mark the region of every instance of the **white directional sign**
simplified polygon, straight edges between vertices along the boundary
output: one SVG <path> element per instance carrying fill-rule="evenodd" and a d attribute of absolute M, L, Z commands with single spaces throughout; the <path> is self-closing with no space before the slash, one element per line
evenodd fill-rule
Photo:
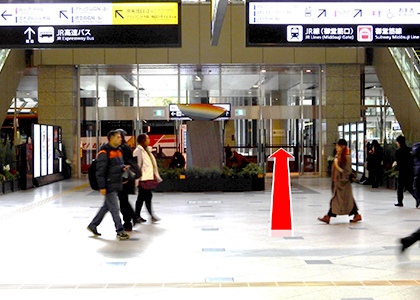
<path fill-rule="evenodd" d="M 66 25 L 155 25 L 178 24 L 178 6 L 176 2 L 169 3 L 159 2 L 137 2 L 135 3 L 50 3 L 0 4 L 0 12 L 4 12 L 0 15 L 0 26 L 26 26 L 24 25 L 37 26 Z"/>
<path fill-rule="evenodd" d="M 180 0 L 164 0 L 159 2 L 153 1 L 148 2 L 106 3 L 8 3 L 0 4 L 0 46 L 9 47 L 61 47 L 145 47 L 180 47 Z"/>
<path fill-rule="evenodd" d="M 285 1 L 247 0 L 247 46 L 357 46 L 364 46 L 368 47 L 377 46 L 420 46 L 420 1 L 412 2 L 367 2 L 343 1 L 319 2 L 299 1 L 295 2 Z"/>
<path fill-rule="evenodd" d="M 352 24 L 356 25 L 361 24 L 420 24 L 420 2 L 255 2 L 249 1 L 249 24 Z"/>

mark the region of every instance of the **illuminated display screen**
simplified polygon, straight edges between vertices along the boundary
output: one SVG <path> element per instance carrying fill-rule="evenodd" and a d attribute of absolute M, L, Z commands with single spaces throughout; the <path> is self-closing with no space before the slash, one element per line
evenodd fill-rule
<path fill-rule="evenodd" d="M 420 2 L 377 2 L 373 1 L 365 2 L 301 1 L 297 2 L 283 1 L 259 1 L 247 0 L 247 46 L 286 46 L 290 47 L 309 46 L 351 46 L 355 47 L 394 46 L 420 46 Z"/>
<path fill-rule="evenodd" d="M 33 128 L 33 156 L 34 164 L 33 162 L 34 173 L 34 177 L 36 177 L 36 178 L 41 176 L 41 156 L 40 152 L 41 148 L 40 125 L 34 123 Z"/>
<path fill-rule="evenodd" d="M 48 175 L 49 175 L 53 174 L 54 170 L 54 156 L 53 137 L 53 126 L 48 126 L 47 139 L 47 151 L 48 171 Z"/>
<path fill-rule="evenodd" d="M 0 45 L 11 48 L 54 48 L 95 47 L 181 47 L 180 1 L 174 1 L 118 3 L 12 3 L 0 4 L 0 32 L 2 37 Z"/>
<path fill-rule="evenodd" d="M 61 138 L 61 128 L 57 126 L 47 125 L 33 124 L 32 132 L 33 142 L 33 172 L 34 178 L 37 178 L 57 173 L 62 171 L 62 161 L 61 152 L 63 148 Z"/>
<path fill-rule="evenodd" d="M 47 126 L 45 125 L 41 125 L 41 176 L 46 176 L 47 174 L 47 145 L 48 147 L 47 138 Z"/>

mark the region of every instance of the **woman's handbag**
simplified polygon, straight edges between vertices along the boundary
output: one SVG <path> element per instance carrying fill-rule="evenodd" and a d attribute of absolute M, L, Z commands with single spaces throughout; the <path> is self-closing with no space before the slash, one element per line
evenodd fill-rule
<path fill-rule="evenodd" d="M 356 171 L 352 169 L 350 174 L 349 179 L 350 183 L 352 183 L 356 182 L 357 178 L 357 173 Z"/>
<path fill-rule="evenodd" d="M 144 189 L 147 190 L 155 189 L 159 184 L 158 180 L 156 179 L 152 179 L 154 180 L 139 181 L 139 186 Z"/>

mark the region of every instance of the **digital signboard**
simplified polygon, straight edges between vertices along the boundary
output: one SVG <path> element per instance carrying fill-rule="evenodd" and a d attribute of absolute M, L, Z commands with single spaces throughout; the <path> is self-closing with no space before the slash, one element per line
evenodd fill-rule
<path fill-rule="evenodd" d="M 82 47 L 86 48 L 97 47 L 181 47 L 181 16 L 180 0 L 158 1 L 151 0 L 146 2 L 113 3 L 109 2 L 99 3 L 10 3 L 0 4 L 0 46 L 7 48 L 73 48 Z"/>
<path fill-rule="evenodd" d="M 247 22 L 247 46 L 286 46 L 290 47 L 309 46 L 320 46 L 324 47 L 333 46 L 359 47 L 420 46 L 420 2 L 390 2 L 378 1 L 360 2 L 314 1 L 300 1 L 296 2 L 286 1 L 247 0 L 246 6 Z"/>

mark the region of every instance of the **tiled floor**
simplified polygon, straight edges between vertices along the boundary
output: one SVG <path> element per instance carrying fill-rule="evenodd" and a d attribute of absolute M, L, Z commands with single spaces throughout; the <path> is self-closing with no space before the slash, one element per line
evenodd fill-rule
<path fill-rule="evenodd" d="M 397 192 L 385 189 L 373 190 L 366 186 L 352 185 L 363 219 L 360 223 L 350 225 L 348 216 L 338 216 L 328 225 L 319 222 L 316 218 L 327 213 L 330 196 L 330 179 L 306 178 L 292 178 L 292 191 L 294 218 L 294 235 L 290 237 L 269 237 L 270 185 L 265 192 L 241 193 L 176 193 L 154 194 L 154 209 L 162 221 L 157 224 L 146 223 L 135 227 L 130 240 L 117 241 L 112 220 L 109 214 L 98 228 L 103 236 L 95 238 L 85 229 L 103 202 L 102 196 L 90 189 L 84 180 L 63 181 L 39 188 L 0 196 L 0 232 L 3 238 L 0 244 L 0 299 L 112 299 L 129 297 L 133 299 L 258 299 L 420 299 L 420 248 L 416 243 L 405 258 L 398 257 L 397 239 L 410 233 L 420 226 L 420 209 L 416 209 L 414 199 L 407 194 L 403 208 L 393 207 Z M 133 203 L 136 196 L 130 196 Z"/>

